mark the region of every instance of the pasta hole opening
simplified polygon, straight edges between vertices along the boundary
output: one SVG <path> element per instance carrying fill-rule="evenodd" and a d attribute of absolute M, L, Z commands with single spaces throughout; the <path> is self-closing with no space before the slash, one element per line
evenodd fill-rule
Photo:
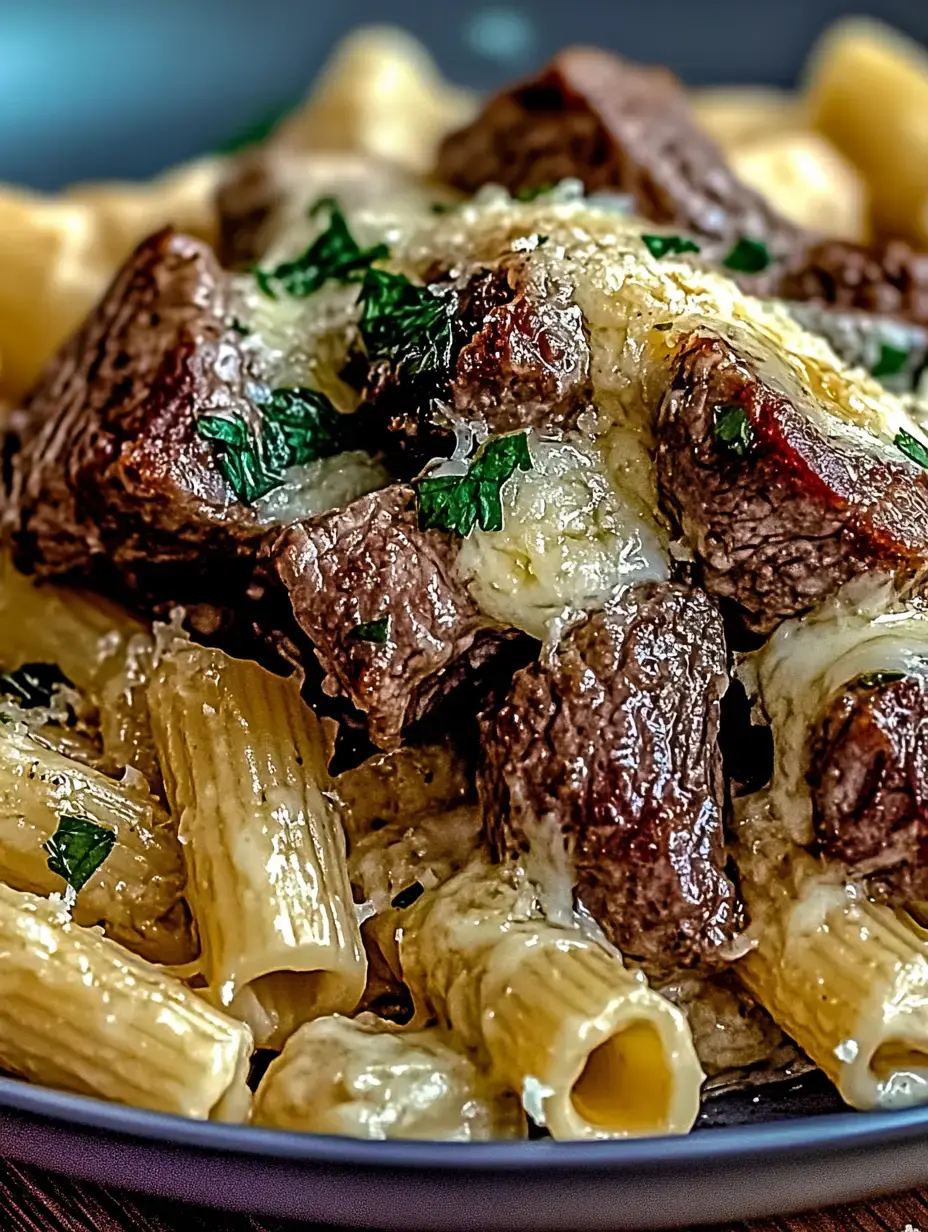
<path fill-rule="evenodd" d="M 338 1012 L 350 1012 L 361 995 L 351 978 L 336 971 L 298 971 L 282 970 L 268 973 L 251 981 L 235 1000 L 237 1012 L 245 1018 L 252 1030 L 257 1047 L 279 1050 L 298 1027 L 315 1018 Z"/>
<path fill-rule="evenodd" d="M 887 1040 L 878 1047 L 871 1058 L 870 1065 L 871 1072 L 878 1081 L 884 1082 L 895 1074 L 914 1073 L 928 1074 L 928 1042 L 916 1042 L 902 1038 Z"/>
<path fill-rule="evenodd" d="M 650 1130 L 659 1131 L 668 1119 L 672 1090 L 671 1073 L 661 1035 L 651 1022 L 634 1022 L 608 1039 L 591 1052 L 571 1091 L 571 1100 L 576 1113 L 594 1127 L 614 1132 L 643 1133 Z"/>

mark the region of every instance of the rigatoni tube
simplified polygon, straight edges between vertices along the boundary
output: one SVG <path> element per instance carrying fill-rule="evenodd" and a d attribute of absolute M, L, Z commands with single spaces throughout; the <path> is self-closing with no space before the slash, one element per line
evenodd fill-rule
<path fill-rule="evenodd" d="M 428 1007 L 488 1063 L 494 1076 L 521 1095 L 526 1110 L 556 1138 L 614 1138 L 687 1132 L 697 1117 L 702 1074 L 684 1015 L 647 985 L 642 975 L 626 969 L 618 953 L 607 949 L 579 929 L 552 925 L 542 917 L 529 886 L 517 871 L 477 862 L 397 915 L 398 960 L 419 1007 Z"/>
<path fill-rule="evenodd" d="M 197 954 L 189 912 L 183 898 L 186 876 L 183 855 L 174 825 L 163 808 L 144 788 L 117 781 L 46 748 L 11 725 L 0 727 L 0 880 L 15 889 L 45 895 L 65 891 L 65 881 L 50 869 L 46 844 L 57 831 L 62 815 L 83 818 L 116 835 L 112 850 L 78 892 L 73 913 L 78 924 L 104 924 L 107 934 L 151 961 L 172 965 L 187 963 Z"/>
<path fill-rule="evenodd" d="M 143 687 L 150 667 L 155 645 L 149 630 L 124 609 L 97 596 L 50 584 L 39 584 L 19 573 L 5 556 L 0 559 L 0 663 L 7 671 L 35 661 L 55 663 L 76 688 L 97 705 L 107 773 L 132 765 L 157 789 L 160 784 Z"/>
<path fill-rule="evenodd" d="M 272 675 L 254 663 L 235 660 L 218 651 L 179 642 L 158 664 L 149 692 L 150 711 L 170 805 L 177 820 L 189 872 L 188 895 L 201 937 L 203 971 L 212 999 L 249 1023 L 259 1045 L 278 1049 L 300 1024 L 322 1014 L 352 1011 L 365 987 L 366 963 L 348 878 L 343 828 L 322 790 L 328 781 L 319 722 L 301 700 L 297 682 Z"/>
<path fill-rule="evenodd" d="M 202 1119 L 245 1120 L 251 1103 L 246 1081 L 253 1042 L 248 1028 L 210 1005 L 180 982 L 91 929 L 83 929 L 70 920 L 61 901 L 41 899 L 0 886 L 0 1067 L 40 1084 L 117 1102 Z"/>
<path fill-rule="evenodd" d="M 253 1120 L 258 1125 L 321 1133 L 331 1133 L 370 1139 L 409 1138 L 455 1141 L 473 1141 L 525 1137 L 525 1117 L 516 1097 L 492 1083 L 442 1030 L 404 1031 L 368 1013 L 354 1020 L 332 1015 L 302 1026 L 289 1040 L 279 1058 L 272 1062 L 256 1093 Z"/>
<path fill-rule="evenodd" d="M 907 914 L 867 901 L 858 887 L 823 881 L 811 876 L 797 897 L 782 887 L 748 899 L 757 922 L 757 947 L 738 963 L 738 971 L 747 987 L 835 1084 L 844 1100 L 855 1108 L 899 1107 L 928 1102 L 928 934 Z"/>

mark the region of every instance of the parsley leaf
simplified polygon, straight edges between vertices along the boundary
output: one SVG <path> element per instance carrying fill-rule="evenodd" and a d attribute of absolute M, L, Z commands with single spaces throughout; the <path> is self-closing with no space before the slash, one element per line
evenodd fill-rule
<path fill-rule="evenodd" d="M 904 679 L 905 673 L 898 671 L 875 671 L 863 674 L 856 679 L 855 684 L 866 689 L 873 689 Z"/>
<path fill-rule="evenodd" d="M 359 298 L 362 309 L 360 330 L 369 359 L 388 359 L 398 366 L 402 365 L 410 375 L 443 374 L 451 370 L 454 347 L 452 318 L 453 300 L 435 294 L 426 287 L 418 286 L 402 275 L 371 268 L 367 270 Z"/>
<path fill-rule="evenodd" d="M 517 469 L 530 470 L 532 465 L 525 431 L 494 438 L 487 442 L 474 457 L 466 474 L 461 476 L 443 476 L 421 479 L 416 494 L 420 529 L 436 528 L 467 536 L 477 523 L 483 531 L 500 531 L 503 525 L 502 487 Z"/>
<path fill-rule="evenodd" d="M 766 245 L 760 241 L 742 238 L 734 246 L 724 259 L 723 264 L 727 269 L 737 272 L 750 274 L 762 272 L 770 266 L 772 258 Z"/>
<path fill-rule="evenodd" d="M 334 455 L 341 450 L 341 417 L 325 394 L 305 388 L 281 388 L 273 391 L 269 401 L 259 406 L 263 414 L 260 433 L 257 437 L 241 416 L 202 415 L 197 422 L 198 435 L 217 444 L 217 464 L 240 500 L 249 505 L 282 484 L 284 469 Z"/>
<path fill-rule="evenodd" d="M 57 830 L 44 846 L 48 858 L 47 863 L 50 871 L 60 876 L 78 892 L 105 860 L 114 846 L 115 832 L 98 825 L 87 818 L 62 814 L 60 818 Z"/>
<path fill-rule="evenodd" d="M 296 298 L 305 298 L 317 291 L 330 279 L 345 284 L 360 281 L 372 262 L 390 255 L 386 245 L 378 244 L 362 250 L 349 230 L 347 222 L 337 202 L 332 198 L 321 198 L 310 210 L 311 217 L 323 210 L 329 210 L 329 225 L 300 256 L 280 264 L 270 271 L 257 268 L 253 271 L 260 289 L 271 298 L 276 298 L 276 283 L 287 294 Z"/>
<path fill-rule="evenodd" d="M 373 621 L 359 623 L 350 630 L 348 636 L 352 639 L 378 644 L 387 644 L 390 630 L 390 619 L 389 615 Z"/>
<path fill-rule="evenodd" d="M 514 200 L 524 203 L 529 203 L 536 200 L 540 197 L 551 193 L 557 185 L 550 183 L 545 183 L 537 186 L 520 188 L 513 195 Z"/>
<path fill-rule="evenodd" d="M 737 457 L 745 457 L 750 453 L 754 443 L 754 433 L 744 408 L 736 406 L 720 406 L 715 408 L 713 419 L 713 434 L 715 442 L 719 449 Z"/>
<path fill-rule="evenodd" d="M 904 370 L 908 361 L 910 352 L 906 349 L 893 346 L 889 344 L 881 344 L 879 357 L 871 370 L 871 374 L 876 378 L 888 377 L 897 375 Z"/>
<path fill-rule="evenodd" d="M 687 253 L 699 253 L 701 249 L 700 245 L 685 237 L 674 235 L 645 234 L 641 237 L 652 256 L 658 259 L 670 255 L 677 255 Z"/>
<path fill-rule="evenodd" d="M 56 664 L 44 662 L 29 662 L 11 672 L 0 675 L 0 694 L 11 698 L 24 709 L 50 705 L 55 687 L 59 685 L 73 687 L 72 683 Z"/>
<path fill-rule="evenodd" d="M 894 444 L 907 456 L 913 461 L 924 468 L 928 468 L 928 448 L 920 441 L 902 429 L 894 438 Z"/>

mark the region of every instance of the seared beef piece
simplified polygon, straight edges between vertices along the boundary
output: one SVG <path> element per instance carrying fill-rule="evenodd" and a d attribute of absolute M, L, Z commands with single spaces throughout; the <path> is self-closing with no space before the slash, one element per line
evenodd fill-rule
<path fill-rule="evenodd" d="M 370 368 L 359 425 L 376 439 L 385 436 L 385 451 L 397 475 L 412 477 L 432 458 L 449 456 L 456 442 L 452 425 L 441 406 L 448 403 L 462 419 L 484 421 L 491 433 L 504 433 L 531 426 L 548 431 L 572 426 L 591 400 L 589 347 L 580 309 L 572 303 L 570 289 L 551 280 L 544 271 L 519 256 L 507 256 L 496 267 L 479 270 L 460 287 L 447 285 L 455 304 L 456 357 L 452 374 L 425 382 L 384 361 Z"/>
<path fill-rule="evenodd" d="M 805 240 L 801 230 L 777 214 L 763 198 L 734 177 L 718 147 L 695 125 L 683 88 L 667 70 L 634 65 L 605 50 L 579 47 L 563 51 L 538 77 L 495 96 L 471 125 L 446 139 L 439 155 L 438 176 L 470 193 L 486 182 L 500 183 L 513 192 L 552 185 L 567 176 L 581 179 L 589 191 L 612 189 L 632 195 L 641 216 L 725 243 L 746 236 L 767 242 L 773 255 L 784 256 Z"/>
<path fill-rule="evenodd" d="M 747 628 L 759 633 L 771 632 L 782 620 L 804 612 L 854 576 L 873 568 L 907 575 L 928 563 L 928 473 L 893 446 L 866 442 L 821 407 L 813 408 L 810 396 L 771 353 L 763 369 L 727 341 L 697 334 L 689 338 L 674 362 L 670 385 L 658 413 L 658 474 L 661 502 L 683 531 L 700 562 L 703 583 L 715 597 L 730 601 Z"/>
<path fill-rule="evenodd" d="M 813 735 L 808 779 L 812 794 L 816 848 L 819 853 L 843 863 L 887 890 L 899 902 L 928 897 L 928 681 L 922 678 L 878 673 L 847 685 L 829 705 Z"/>
<path fill-rule="evenodd" d="M 861 245 L 842 240 L 828 240 L 798 253 L 777 282 L 776 293 L 786 299 L 812 301 L 847 309 L 857 309 L 928 326 L 928 253 L 920 253 L 901 239 L 892 239 L 872 246 Z"/>
<path fill-rule="evenodd" d="M 530 864 L 558 866 L 557 845 L 566 845 L 566 867 L 574 870 L 577 897 L 626 956 L 644 962 L 653 973 L 720 961 L 719 951 L 742 925 L 742 911 L 735 889 L 724 873 L 723 826 L 725 787 L 718 744 L 719 700 L 726 687 L 726 655 L 721 619 L 705 594 L 676 583 L 645 583 L 631 588 L 609 611 L 592 616 L 569 633 L 555 653 L 520 672 L 501 711 L 484 717 L 484 751 L 478 781 L 488 834 L 499 857 L 530 851 Z"/>
<path fill-rule="evenodd" d="M 123 595 L 140 607 L 157 608 L 161 603 L 187 602 L 206 632 L 214 632 L 228 616 L 230 599 L 241 605 L 253 581 L 255 548 L 264 531 L 252 510 L 235 499 L 215 461 L 211 445 L 197 434 L 197 417 L 208 412 L 236 413 L 254 424 L 259 413 L 249 399 L 240 336 L 224 322 L 224 276 L 209 248 L 198 241 L 166 230 L 146 240 L 129 259 L 86 322 L 53 359 L 27 401 L 12 448 L 10 490 L 4 517 L 19 568 L 42 577 L 65 577 Z"/>
<path fill-rule="evenodd" d="M 439 532 L 419 530 L 411 487 L 396 485 L 285 530 L 268 551 L 289 594 L 297 623 L 310 640 L 325 673 L 323 690 L 331 696 L 343 695 L 366 716 L 370 737 L 381 749 L 397 749 L 410 728 L 448 704 L 447 694 L 463 683 L 475 690 L 507 661 L 509 674 L 528 659 L 528 640 L 513 630 L 499 628 L 479 612 L 454 572 L 456 550 L 450 538 Z M 369 626 L 386 619 L 386 626 Z"/>

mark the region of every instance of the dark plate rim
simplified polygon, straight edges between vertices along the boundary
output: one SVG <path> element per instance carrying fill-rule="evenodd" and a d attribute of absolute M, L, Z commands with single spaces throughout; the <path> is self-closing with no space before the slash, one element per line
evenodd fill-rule
<path fill-rule="evenodd" d="M 16 1079 L 0 1078 L 0 1110 L 48 1120 L 63 1128 L 101 1131 L 155 1145 L 260 1158 L 275 1162 L 349 1165 L 355 1168 L 432 1168 L 460 1172 L 566 1170 L 638 1169 L 645 1166 L 680 1167 L 707 1162 L 745 1162 L 798 1152 L 860 1150 L 928 1133 L 928 1107 L 876 1112 L 841 1112 L 757 1124 L 705 1129 L 689 1135 L 599 1142 L 526 1141 L 464 1144 L 414 1140 L 372 1141 L 198 1120 L 126 1106 L 27 1084 Z"/>

